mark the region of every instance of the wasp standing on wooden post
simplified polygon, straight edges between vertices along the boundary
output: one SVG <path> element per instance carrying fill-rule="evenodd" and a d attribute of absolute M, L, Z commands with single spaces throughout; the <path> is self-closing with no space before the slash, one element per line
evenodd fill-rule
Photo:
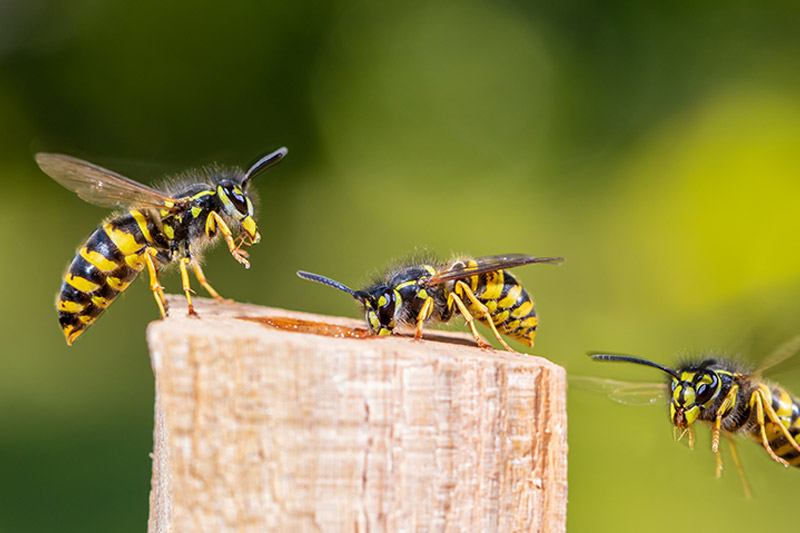
<path fill-rule="evenodd" d="M 728 438 L 733 459 L 739 471 L 746 494 L 751 494 L 735 449 L 733 435 L 745 434 L 761 444 L 772 459 L 785 466 L 800 467 L 800 402 L 783 387 L 763 381 L 760 376 L 762 372 L 794 355 L 800 348 L 800 336 L 782 346 L 755 371 L 750 372 L 735 362 L 723 359 L 709 358 L 684 364 L 674 369 L 637 357 L 612 354 L 590 354 L 594 360 L 625 362 L 655 367 L 667 375 L 667 384 L 652 384 L 651 392 L 659 391 L 669 398 L 670 419 L 677 430 L 681 431 L 679 438 L 688 433 L 691 446 L 693 442 L 692 424 L 698 421 L 708 423 L 712 432 L 712 449 L 717 459 L 716 477 L 721 476 L 722 462 L 719 453 L 720 434 Z M 635 403 L 626 399 L 648 394 L 646 385 L 606 380 L 595 380 L 612 392 L 612 398 L 623 403 Z"/>
<path fill-rule="evenodd" d="M 200 284 L 217 300 L 223 300 L 209 283 L 200 266 L 197 255 L 201 248 L 222 235 L 235 259 L 249 269 L 248 255 L 241 247 L 259 242 L 260 238 L 253 216 L 253 204 L 246 191 L 251 179 L 257 174 L 281 160 L 288 153 L 285 147 L 258 160 L 249 170 L 211 166 L 181 175 L 162 192 L 85 161 L 61 154 L 37 153 L 35 158 L 41 169 L 52 178 L 87 202 L 104 207 L 116 207 L 130 210 L 106 221 L 92 234 L 74 258 L 66 273 L 57 302 L 60 323 L 68 344 L 72 343 L 146 267 L 150 276 L 150 286 L 163 318 L 167 313 L 162 287 L 157 278 L 159 268 L 178 259 L 184 293 L 187 299 L 189 314 L 194 315 L 187 267 L 191 266 Z M 238 244 L 234 238 L 234 232 L 241 234 Z"/>
<path fill-rule="evenodd" d="M 538 321 L 533 302 L 525 289 L 507 269 L 531 263 L 559 264 L 565 259 L 558 257 L 540 258 L 518 254 L 511 254 L 471 259 L 458 259 L 446 264 L 437 264 L 429 259 L 423 262 L 391 269 L 371 286 L 363 290 L 355 291 L 332 279 L 302 271 L 296 272 L 299 277 L 333 287 L 351 295 L 364 306 L 367 323 L 371 334 L 390 335 L 398 324 L 416 325 L 415 339 L 421 339 L 424 324 L 428 322 L 447 322 L 458 312 L 465 318 L 475 339 L 482 348 L 491 348 L 480 336 L 474 324 L 475 318 L 488 325 L 499 342 L 509 351 L 513 351 L 503 339 L 501 333 L 518 340 L 529 347 L 533 346 Z"/>

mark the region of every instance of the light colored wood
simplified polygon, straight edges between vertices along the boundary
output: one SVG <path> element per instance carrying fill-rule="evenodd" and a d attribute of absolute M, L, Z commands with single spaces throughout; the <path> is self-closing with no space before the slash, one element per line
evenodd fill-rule
<path fill-rule="evenodd" d="M 198 319 L 185 316 L 185 299 L 169 296 L 171 317 L 150 324 L 147 335 L 156 382 L 156 403 L 152 490 L 150 500 L 149 532 L 370 531 L 565 531 L 567 492 L 566 385 L 565 370 L 542 358 L 478 349 L 468 334 L 436 332 L 436 340 L 415 341 L 407 337 L 352 339 L 283 331 L 233 318 L 238 315 L 295 317 L 363 328 L 360 321 L 197 299 Z"/>

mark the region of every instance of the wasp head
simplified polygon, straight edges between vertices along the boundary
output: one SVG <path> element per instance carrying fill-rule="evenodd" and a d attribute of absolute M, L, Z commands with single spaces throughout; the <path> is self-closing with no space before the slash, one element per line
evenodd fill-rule
<path fill-rule="evenodd" d="M 247 186 L 252 178 L 257 174 L 279 162 L 289 151 L 284 147 L 261 158 L 246 171 L 240 180 L 223 180 L 218 183 L 216 192 L 224 212 L 239 223 L 243 232 L 248 236 L 253 244 L 259 242 L 260 238 L 253 215 L 253 203 L 246 193 Z"/>
<path fill-rule="evenodd" d="M 260 240 L 260 234 L 258 233 L 253 215 L 253 205 L 251 200 L 244 191 L 241 186 L 230 180 L 222 180 L 217 186 L 217 196 L 225 213 L 240 224 L 241 228 L 254 244 Z"/>
<path fill-rule="evenodd" d="M 402 310 L 402 299 L 400 294 L 397 290 L 386 285 L 377 285 L 366 290 L 355 291 L 339 282 L 323 276 L 298 270 L 297 275 L 304 279 L 327 285 L 349 294 L 361 303 L 364 307 L 366 320 L 371 334 L 384 336 L 391 335 L 399 320 Z"/>
<path fill-rule="evenodd" d="M 354 297 L 363 303 L 365 310 L 365 316 L 371 334 L 382 335 L 391 335 L 398 322 L 399 316 L 402 309 L 402 299 L 400 294 L 397 290 L 385 285 L 379 285 L 364 291 L 357 291 L 353 293 Z"/>
<path fill-rule="evenodd" d="M 721 381 L 717 373 L 711 370 L 687 370 L 673 376 L 671 380 L 670 418 L 675 426 L 679 428 L 685 428 L 691 425 L 698 417 L 702 411 L 710 406 L 719 395 L 721 388 Z"/>

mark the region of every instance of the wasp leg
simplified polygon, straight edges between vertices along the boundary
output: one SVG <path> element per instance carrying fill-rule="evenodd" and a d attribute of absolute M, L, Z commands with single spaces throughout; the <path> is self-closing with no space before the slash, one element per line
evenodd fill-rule
<path fill-rule="evenodd" d="M 461 288 L 466 296 L 480 311 L 482 317 L 491 329 L 498 340 L 505 349 L 511 352 L 516 352 L 503 339 L 497 329 L 487 308 L 477 297 L 468 285 L 462 281 L 456 281 L 456 286 Z"/>
<path fill-rule="evenodd" d="M 765 400 L 761 391 L 757 390 L 753 395 L 751 403 L 755 403 L 757 419 L 757 422 L 760 429 L 760 434 L 763 445 L 771 457 L 776 461 L 788 467 L 789 466 L 788 462 L 776 455 L 769 443 L 766 433 L 765 425 L 764 408 Z M 776 422 L 781 426 L 780 422 Z"/>
<path fill-rule="evenodd" d="M 423 325 L 424 321 L 428 319 L 431 315 L 433 310 L 433 298 L 427 297 L 418 315 L 416 329 L 414 337 L 416 341 L 422 338 L 423 329 Z"/>
<path fill-rule="evenodd" d="M 162 318 L 167 316 L 166 304 L 163 291 L 163 287 L 158 280 L 157 271 L 153 259 L 158 253 L 156 249 L 148 247 L 143 253 L 150 277 L 150 287 L 159 308 Z"/>
<path fill-rule="evenodd" d="M 757 392 L 762 395 L 763 403 L 767 417 L 776 424 L 783 435 L 789 442 L 795 450 L 800 451 L 800 445 L 791 434 L 781 421 L 777 414 L 772 407 L 770 402 L 763 396 L 763 392 L 759 391 Z"/>
<path fill-rule="evenodd" d="M 714 428 L 712 434 L 712 453 L 719 454 L 719 444 L 721 425 L 721 420 L 723 415 L 730 411 L 733 405 L 735 398 L 739 391 L 739 387 L 734 385 L 730 389 L 717 411 L 715 419 Z"/>
<path fill-rule="evenodd" d="M 218 227 L 224 238 L 229 248 L 230 252 L 236 260 L 248 268 L 250 267 L 246 252 L 243 252 L 236 244 L 233 238 L 231 230 L 218 213 L 212 210 L 206 220 L 205 233 L 210 236 L 213 235 L 214 231 Z"/>
<path fill-rule="evenodd" d="M 191 289 L 187 267 L 191 263 L 191 259 L 188 257 L 184 257 L 180 259 L 179 265 L 184 293 L 187 300 L 188 314 L 190 316 L 197 316 L 192 303 L 191 294 L 195 292 Z"/>
<path fill-rule="evenodd" d="M 481 348 L 489 349 L 493 348 L 479 334 L 474 324 L 474 318 L 469 311 L 461 299 L 452 291 L 448 296 L 448 307 L 451 307 L 454 302 L 464 317 L 476 341 Z"/>
<path fill-rule="evenodd" d="M 216 300 L 220 302 L 227 303 L 232 303 L 233 300 L 221 297 L 219 293 L 211 286 L 209 282 L 201 268 L 200 265 L 195 262 L 191 264 L 195 274 L 195 275 L 199 282 L 210 295 Z"/>
<path fill-rule="evenodd" d="M 737 468 L 743 487 L 746 497 L 748 498 L 752 497 L 751 491 L 741 463 L 738 456 L 735 445 L 735 440 L 731 435 L 726 433 L 725 435 L 728 441 L 733 461 Z"/>

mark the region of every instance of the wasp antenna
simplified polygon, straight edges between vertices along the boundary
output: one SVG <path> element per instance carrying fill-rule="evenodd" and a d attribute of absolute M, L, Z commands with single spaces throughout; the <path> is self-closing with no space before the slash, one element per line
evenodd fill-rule
<path fill-rule="evenodd" d="M 247 170 L 242 180 L 242 184 L 246 183 L 257 174 L 274 165 L 280 161 L 287 155 L 288 151 L 287 147 L 282 147 L 277 150 L 261 158 Z"/>
<path fill-rule="evenodd" d="M 297 271 L 296 273 L 300 278 L 333 287 L 349 294 L 357 298 L 355 291 L 339 282 L 323 276 L 303 271 Z"/>
<path fill-rule="evenodd" d="M 680 380 L 680 378 L 676 370 L 663 366 L 648 360 L 632 356 L 612 354 L 605 354 L 589 353 L 593 360 L 600 361 L 615 361 L 628 362 L 656 368 Z"/>

